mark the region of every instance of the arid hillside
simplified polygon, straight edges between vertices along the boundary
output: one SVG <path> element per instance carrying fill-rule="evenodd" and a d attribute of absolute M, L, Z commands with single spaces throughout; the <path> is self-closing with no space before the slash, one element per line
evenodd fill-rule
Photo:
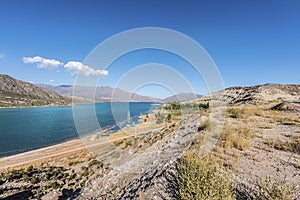
<path fill-rule="evenodd" d="M 18 80 L 4 74 L 0 74 L 0 107 L 14 107 L 31 106 L 54 105 L 65 105 L 70 104 L 71 100 L 56 93 L 37 86 L 33 84 Z"/>
<path fill-rule="evenodd" d="M 264 84 L 266 85 L 261 85 L 250 87 L 234 87 L 228 88 L 220 92 L 215 93 L 211 94 L 199 99 L 199 100 L 204 101 L 208 101 L 213 98 L 220 97 L 229 105 L 235 105 L 235 106 L 244 104 L 250 104 L 254 105 L 267 104 L 274 102 L 279 102 L 287 100 L 291 101 L 296 100 L 300 100 L 300 85 L 292 84 L 287 85 L 279 84 Z"/>

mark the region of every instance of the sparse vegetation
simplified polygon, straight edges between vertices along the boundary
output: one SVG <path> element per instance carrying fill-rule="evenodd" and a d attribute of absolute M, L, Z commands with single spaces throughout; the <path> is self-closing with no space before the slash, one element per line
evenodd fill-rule
<path fill-rule="evenodd" d="M 97 160 L 95 159 L 94 159 L 90 161 L 88 165 L 89 167 L 89 168 L 94 166 L 98 166 L 103 167 L 103 164 Z"/>
<path fill-rule="evenodd" d="M 29 166 L 26 168 L 15 169 L 7 171 L 0 173 L 0 183 L 2 188 L 8 193 L 11 189 L 13 193 L 14 192 L 21 192 L 29 190 L 31 191 L 30 198 L 39 199 L 50 191 L 55 190 L 61 191 L 65 189 L 72 191 L 84 186 L 86 182 L 88 177 L 94 174 L 94 170 L 98 170 L 103 167 L 103 164 L 93 158 L 88 164 L 88 167 L 84 167 L 81 172 L 76 173 L 73 169 L 69 168 L 70 169 L 60 166 L 49 166 L 39 167 Z M 72 166 L 82 163 L 74 160 L 71 165 Z M 9 186 L 13 184 L 16 184 L 14 189 Z"/>
<path fill-rule="evenodd" d="M 182 107 L 181 106 L 179 102 L 172 102 L 170 103 L 166 103 L 164 106 L 165 109 L 168 110 L 178 110 Z"/>
<path fill-rule="evenodd" d="M 69 161 L 68 165 L 71 166 L 76 165 L 81 162 L 83 161 L 77 160 L 71 160 L 73 161 Z"/>
<path fill-rule="evenodd" d="M 284 125 L 289 125 L 291 126 L 296 125 L 300 123 L 300 120 L 295 118 L 289 117 L 280 117 L 282 118 L 278 118 L 277 121 L 278 122 Z"/>
<path fill-rule="evenodd" d="M 171 111 L 183 109 L 196 109 L 198 108 L 200 110 L 208 110 L 210 106 L 209 107 L 209 103 L 204 103 L 188 102 L 181 102 L 183 103 L 177 102 L 172 102 L 164 104 L 164 108 L 167 110 L 171 110 Z"/>
<path fill-rule="evenodd" d="M 239 108 L 229 108 L 227 109 L 227 113 L 228 113 L 230 117 L 240 119 L 238 118 L 242 118 L 244 114 L 244 110 Z"/>
<path fill-rule="evenodd" d="M 115 146 L 119 146 L 124 143 L 125 139 L 121 139 L 119 140 L 113 141 L 113 143 Z"/>
<path fill-rule="evenodd" d="M 267 177 L 265 180 L 261 180 L 258 184 L 258 190 L 253 191 L 251 195 L 252 200 L 253 199 L 268 200 L 270 199 L 275 200 L 291 200 L 295 199 L 293 197 L 295 191 L 294 187 L 288 186 L 285 179 L 282 181 L 277 181 L 270 179 L 272 178 Z"/>
<path fill-rule="evenodd" d="M 221 134 L 221 146 L 225 148 L 226 149 L 235 148 L 242 151 L 247 149 L 247 148 L 251 146 L 251 142 L 252 134 L 249 128 L 245 127 L 233 127 L 226 125 Z"/>
<path fill-rule="evenodd" d="M 292 137 L 288 138 L 284 141 L 272 140 L 268 140 L 267 143 L 270 147 L 277 149 L 277 150 L 288 151 L 300 154 L 300 137 Z"/>
<path fill-rule="evenodd" d="M 228 200 L 236 198 L 235 190 L 235 186 L 230 181 L 229 176 L 229 172 L 224 171 L 216 158 L 212 155 L 208 156 L 204 158 L 199 157 L 196 152 L 190 152 L 183 156 L 180 160 L 177 166 L 178 170 L 177 179 L 178 189 L 178 193 L 179 199 L 187 200 L 194 199 L 215 199 L 217 200 L 228 199 Z"/>
<path fill-rule="evenodd" d="M 197 129 L 198 132 L 205 130 L 210 130 L 208 129 L 212 128 L 212 122 L 209 120 L 207 120 L 201 124 Z"/>
<path fill-rule="evenodd" d="M 271 129 L 274 127 L 270 124 L 268 123 L 265 123 L 261 124 L 260 128 L 265 129 Z"/>

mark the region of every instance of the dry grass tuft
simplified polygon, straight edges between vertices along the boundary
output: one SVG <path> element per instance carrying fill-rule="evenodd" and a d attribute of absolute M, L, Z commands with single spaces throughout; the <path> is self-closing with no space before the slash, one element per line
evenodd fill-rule
<path fill-rule="evenodd" d="M 237 149 L 243 151 L 250 147 L 251 145 L 251 139 L 253 136 L 249 128 L 245 127 L 239 127 L 237 128 L 226 125 L 221 134 L 221 143 L 220 145 L 226 149 L 236 148 Z"/>
<path fill-rule="evenodd" d="M 227 112 L 229 116 L 229 117 L 238 119 L 242 118 L 244 114 L 245 114 L 244 109 L 236 108 L 229 108 L 228 107 Z"/>
<path fill-rule="evenodd" d="M 281 118 L 277 118 L 277 122 L 278 122 L 284 125 L 292 125 L 290 126 L 296 125 L 300 123 L 300 120 L 292 117 L 283 117 Z"/>
<path fill-rule="evenodd" d="M 273 128 L 272 124 L 266 123 L 264 123 L 260 125 L 260 128 L 265 129 L 272 129 Z"/>
<path fill-rule="evenodd" d="M 267 144 L 272 148 L 279 150 L 285 151 L 289 151 L 291 152 L 300 154 L 300 137 L 291 137 L 284 141 L 270 140 L 267 141 Z"/>

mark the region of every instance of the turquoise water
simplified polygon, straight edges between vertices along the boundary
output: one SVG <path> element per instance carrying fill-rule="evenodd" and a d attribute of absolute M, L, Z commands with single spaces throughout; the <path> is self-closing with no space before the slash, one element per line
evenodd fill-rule
<path fill-rule="evenodd" d="M 57 107 L 45 107 L 23 108 L 10 108 L 0 109 L 0 157 L 11 155 L 56 144 L 73 139 L 79 138 L 73 118 L 72 107 L 70 106 L 59 106 Z M 98 122 L 102 128 L 110 128 L 117 129 L 116 124 L 111 109 L 111 102 L 102 102 L 104 103 L 88 104 L 80 104 L 79 108 L 77 111 L 80 121 L 82 116 L 83 123 L 80 123 L 80 134 L 90 133 L 99 129 L 99 125 L 94 123 L 90 118 L 92 114 L 88 109 L 95 108 Z M 136 122 L 140 114 L 151 112 L 152 103 L 129 103 L 130 114 L 132 121 Z M 118 113 L 118 122 L 122 121 L 126 123 L 128 116 L 128 103 L 114 103 L 113 109 Z"/>

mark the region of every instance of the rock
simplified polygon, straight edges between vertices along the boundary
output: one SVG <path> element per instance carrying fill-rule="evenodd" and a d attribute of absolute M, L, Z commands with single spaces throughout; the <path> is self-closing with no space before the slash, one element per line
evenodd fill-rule
<path fill-rule="evenodd" d="M 296 112 L 300 112 L 300 100 L 294 100 L 290 101 L 285 101 L 271 108 L 273 110 L 283 111 Z"/>

